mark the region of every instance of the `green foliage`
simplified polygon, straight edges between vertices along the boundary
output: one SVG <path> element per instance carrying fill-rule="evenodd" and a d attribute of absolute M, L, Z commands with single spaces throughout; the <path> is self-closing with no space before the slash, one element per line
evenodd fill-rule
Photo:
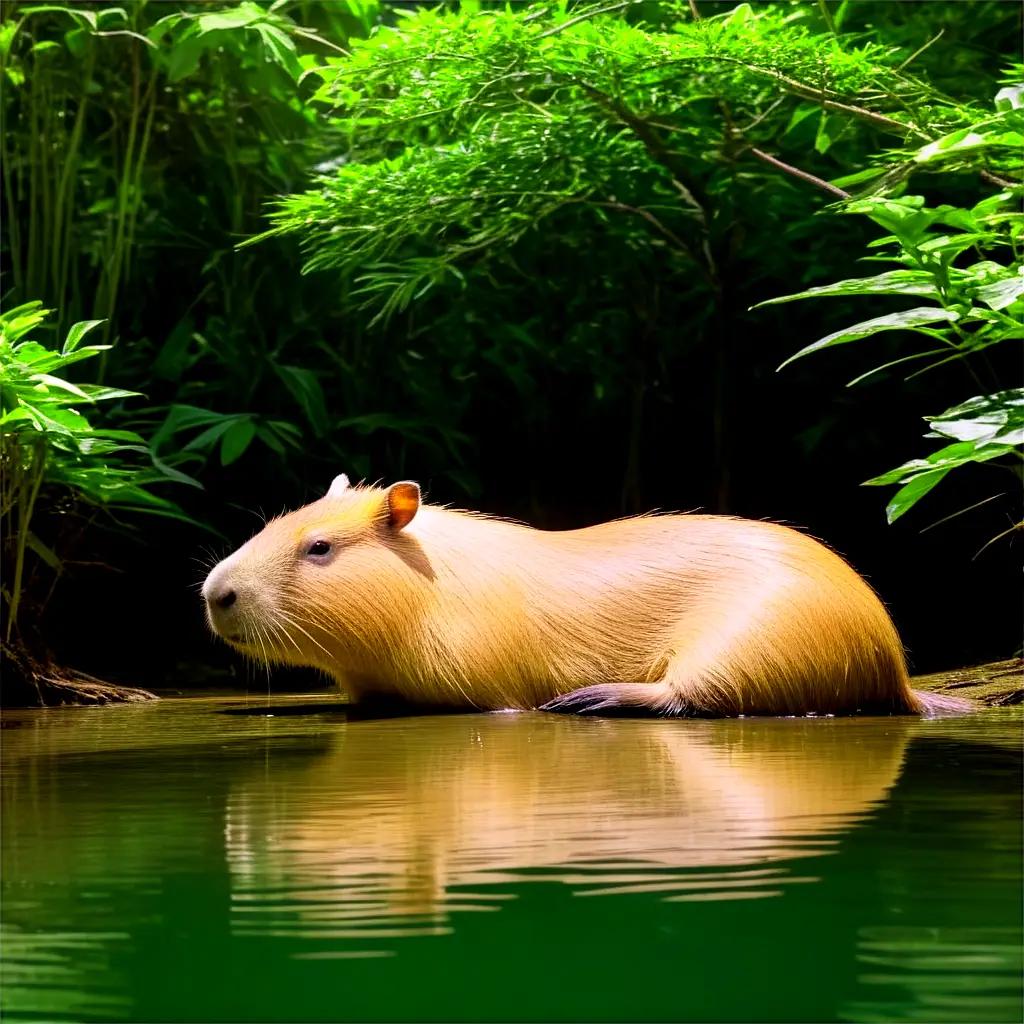
<path fill-rule="evenodd" d="M 36 342 L 53 353 L 74 322 L 102 320 L 92 336 L 117 345 L 98 353 L 87 385 L 71 363 L 44 370 L 72 387 L 144 391 L 150 402 L 88 404 L 90 429 L 133 427 L 151 451 L 110 452 L 119 464 L 205 487 L 179 491 L 196 517 L 226 523 L 237 507 L 299 501 L 335 474 L 432 477 L 436 492 L 549 523 L 671 506 L 768 513 L 757 499 L 784 480 L 790 514 L 807 522 L 860 514 L 835 507 L 846 465 L 894 465 L 913 452 L 889 455 L 909 408 L 930 412 L 1003 395 L 1009 320 L 1019 320 L 1019 240 L 1013 206 L 1020 157 L 1021 69 L 998 73 L 1018 45 L 1018 15 L 1005 3 L 718 3 L 696 0 L 428 4 L 346 0 L 35 4 L 12 0 L 1 20 L 3 224 L 0 294 L 6 309 L 39 298 L 63 319 L 34 327 Z M 880 352 L 872 380 L 923 367 L 864 431 L 851 430 L 859 390 L 831 406 L 817 386 L 818 363 L 799 358 L 784 376 L 770 376 L 796 338 L 813 339 L 853 376 L 868 344 Z M 823 328 L 824 303 L 747 310 L 784 290 L 868 307 Z M 941 447 L 968 443 L 979 457 L 1005 442 L 1016 414 L 1007 410 L 1003 432 L 953 437 L 931 416 Z M 901 467 L 892 482 L 923 489 L 966 450 Z M 893 261 L 864 278 L 853 267 L 877 221 L 888 235 L 869 257 Z M 69 487 L 41 489 L 36 523 L 53 523 Z M 952 502 L 974 478 L 960 470 L 938 493 Z M 771 460 L 751 439 L 772 428 Z M 966 365 L 980 382 L 947 384 Z M 83 413 L 83 399 L 64 388 L 68 408 Z"/>
<path fill-rule="evenodd" d="M 872 485 L 903 485 L 889 502 L 887 510 L 889 521 L 894 521 L 934 487 L 954 468 L 971 463 L 979 463 L 1006 456 L 1020 456 L 1019 448 L 1024 444 L 1024 389 L 1019 388 L 972 398 L 928 420 L 932 432 L 925 436 L 955 441 L 923 459 L 914 459 L 865 483 Z"/>
<path fill-rule="evenodd" d="M 1007 85 L 987 111 L 975 98 L 957 102 L 914 73 L 911 66 L 924 53 L 840 33 L 841 16 L 822 24 L 808 5 L 738 6 L 718 16 L 694 19 L 684 6 L 592 5 L 425 10 L 353 43 L 351 53 L 308 68 L 321 82 L 311 99 L 327 108 L 350 149 L 313 189 L 284 198 L 270 211 L 274 228 L 251 241 L 296 234 L 306 253 L 305 271 L 335 270 L 348 283 L 346 294 L 380 326 L 416 307 L 427 320 L 442 303 L 476 304 L 469 294 L 508 282 L 539 289 L 533 254 L 542 245 L 567 262 L 592 259 L 596 245 L 642 263 L 660 252 L 659 278 L 717 312 L 705 332 L 723 345 L 735 247 L 735 219 L 742 208 L 779 206 L 780 175 L 810 183 L 893 232 L 879 242 L 904 269 L 812 289 L 776 301 L 819 295 L 914 295 L 930 303 L 879 315 L 821 338 L 790 359 L 888 331 L 922 335 L 932 344 L 908 357 L 943 365 L 1019 335 L 1020 262 L 997 263 L 1020 239 L 1012 208 L 1024 141 L 1020 85 Z M 947 204 L 928 209 L 921 197 L 899 197 L 910 177 L 973 176 L 1005 190 L 967 209 Z M 764 150 L 804 139 L 821 159 L 834 155 L 848 167 L 829 181 Z M 940 452 L 938 464 L 897 476 L 905 486 L 888 510 L 892 521 L 924 493 L 920 473 L 934 484 L 950 467 Z M 814 210 L 806 203 L 787 211 L 798 223 Z M 499 360 L 506 369 L 520 359 L 501 345 Z M 634 9 L 649 22 L 625 20 L 622 8 Z M 587 295 L 599 308 L 601 276 Z M 980 446 L 975 461 L 988 461 L 993 450 Z M 559 347 L 558 359 L 571 359 L 571 344 Z M 598 394 L 617 386 L 597 378 Z"/>
<path fill-rule="evenodd" d="M 782 365 L 826 348 L 871 337 L 881 332 L 896 330 L 926 338 L 923 348 L 862 373 L 851 385 L 898 365 L 925 360 L 915 375 L 951 363 L 963 363 L 998 344 L 1024 339 L 1024 216 L 1020 212 L 1020 185 L 987 197 L 969 209 L 947 205 L 927 208 L 924 196 L 871 196 L 844 204 L 844 213 L 864 215 L 891 233 L 871 243 L 880 253 L 870 258 L 899 263 L 904 269 L 817 287 L 762 303 L 767 305 L 812 297 L 898 295 L 929 299 L 931 303 L 880 316 L 834 332 L 800 350 Z M 1024 391 L 1018 389 L 977 396 L 929 419 L 930 437 L 954 441 L 923 459 L 915 459 L 865 482 L 870 485 L 902 485 L 887 506 L 887 517 L 892 523 L 929 492 L 956 467 L 1010 456 L 1019 475 L 1019 446 L 1024 444 Z M 981 170 L 991 178 L 1019 172 L 1024 141 L 1024 112 L 1021 108 L 1022 86 L 1000 91 L 993 114 L 974 125 L 945 136 L 910 153 L 910 167 L 937 163 L 960 170 Z"/>
<path fill-rule="evenodd" d="M 558 229 L 554 215 L 580 205 L 592 232 L 611 219 L 633 222 L 634 245 L 664 245 L 710 278 L 715 271 L 706 243 L 716 228 L 710 195 L 753 180 L 752 165 L 722 180 L 727 165 L 764 157 L 758 145 L 792 131 L 811 115 L 818 121 L 815 149 L 821 154 L 865 126 L 909 139 L 942 136 L 970 116 L 960 106 L 933 103 L 927 88 L 895 67 L 899 55 L 877 43 L 846 43 L 810 27 L 808 6 L 754 10 L 744 4 L 720 16 L 693 21 L 681 10 L 660 29 L 624 22 L 618 8 L 573 7 L 553 16 L 543 7 L 488 9 L 467 13 L 424 8 L 397 26 L 353 42 L 352 54 L 308 69 L 323 82 L 311 98 L 329 108 L 352 146 L 342 164 L 313 190 L 281 200 L 272 213 L 273 234 L 298 234 L 308 255 L 306 271 L 337 267 L 361 286 L 357 292 L 380 319 L 401 311 L 444 282 L 463 283 L 462 268 L 514 247 L 524 237 Z"/>
<path fill-rule="evenodd" d="M 134 257 L 140 231 L 152 234 L 160 204 L 154 200 L 171 192 L 180 200 L 191 154 L 217 152 L 223 160 L 219 174 L 206 180 L 205 205 L 226 206 L 233 230 L 241 231 L 246 187 L 239 170 L 263 162 L 256 148 L 258 138 L 277 142 L 266 165 L 276 184 L 283 184 L 304 165 L 302 152 L 292 152 L 285 142 L 309 129 L 309 116 L 295 92 L 301 69 L 295 38 L 323 45 L 314 31 L 301 27 L 279 12 L 246 4 L 201 14 L 175 13 L 153 20 L 161 6 L 140 4 L 100 9 L 60 5 L 7 5 L 9 15 L 0 28 L 0 72 L 5 80 L 4 186 L 9 220 L 10 273 L 19 295 L 44 295 L 66 315 L 91 315 L 112 320 L 121 292 L 139 272 Z M 183 150 L 168 162 L 167 140 Z M 28 210 L 28 219 L 18 216 L 19 206 Z M 206 218 L 194 219 L 193 230 Z"/>
<path fill-rule="evenodd" d="M 140 511 L 185 519 L 178 505 L 150 491 L 151 484 L 168 480 L 168 473 L 152 464 L 145 440 L 134 431 L 96 428 L 82 410 L 89 410 L 97 403 L 137 397 L 137 393 L 96 384 L 71 382 L 63 374 L 70 365 L 101 355 L 109 345 L 82 345 L 85 335 L 99 326 L 99 321 L 80 322 L 70 327 L 61 349 L 49 348 L 32 337 L 49 314 L 37 300 L 0 314 L 0 464 L 2 471 L 0 506 L 7 564 L 13 566 L 12 577 L 2 590 L 6 611 L 6 640 L 12 639 L 22 599 L 26 552 L 30 551 L 55 572 L 61 572 L 62 553 L 50 547 L 33 531 L 33 519 L 43 487 L 57 489 L 78 499 L 112 510 Z"/>

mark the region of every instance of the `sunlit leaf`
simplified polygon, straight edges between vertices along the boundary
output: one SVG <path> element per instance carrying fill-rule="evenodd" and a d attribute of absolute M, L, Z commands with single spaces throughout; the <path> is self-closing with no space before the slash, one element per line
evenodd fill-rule
<path fill-rule="evenodd" d="M 973 291 L 976 298 L 994 310 L 1004 309 L 1020 299 L 1024 294 L 1024 272 L 1019 272 L 1015 276 L 978 287 Z"/>
<path fill-rule="evenodd" d="M 90 320 L 76 323 L 69 328 L 62 350 L 62 354 L 69 354 L 75 350 L 80 344 L 86 334 L 104 322 L 103 320 Z"/>
<path fill-rule="evenodd" d="M 872 277 L 851 279 L 815 287 L 796 293 L 770 299 L 751 307 L 758 308 L 813 297 L 889 294 L 896 295 L 909 295 L 939 300 L 939 293 L 933 275 L 923 271 L 911 270 L 893 270 Z"/>
<path fill-rule="evenodd" d="M 933 307 L 917 307 L 912 309 L 867 320 L 828 335 L 802 349 L 781 364 L 779 370 L 797 359 L 825 348 L 854 341 L 882 332 L 896 330 L 912 330 L 923 325 L 941 322 L 951 322 L 960 318 L 956 311 Z"/>

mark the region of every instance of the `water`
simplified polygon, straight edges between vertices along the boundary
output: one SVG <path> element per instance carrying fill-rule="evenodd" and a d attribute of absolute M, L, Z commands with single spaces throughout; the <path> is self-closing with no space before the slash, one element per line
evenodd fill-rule
<path fill-rule="evenodd" d="M 686 721 L 578 720 L 528 713 L 354 721 L 322 698 L 234 698 L 173 699 L 149 706 L 5 713 L 2 751 L 3 1007 L 6 1020 L 498 1020 L 1019 1021 L 1021 1017 L 1021 717 L 1008 710 L 930 723 L 903 719 Z"/>

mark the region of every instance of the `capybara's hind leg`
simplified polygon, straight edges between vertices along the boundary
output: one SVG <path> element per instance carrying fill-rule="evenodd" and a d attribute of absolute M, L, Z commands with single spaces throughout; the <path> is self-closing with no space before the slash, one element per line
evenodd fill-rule
<path fill-rule="evenodd" d="M 677 707 L 669 688 L 662 682 L 644 683 L 615 683 L 591 685 L 561 695 L 541 706 L 540 710 L 566 714 L 593 715 L 607 717 L 642 717 L 660 715 L 672 715 L 686 713 Z"/>
<path fill-rule="evenodd" d="M 560 695 L 542 706 L 541 710 L 570 714 L 628 717 L 659 716 L 688 717 L 728 717 L 740 713 L 741 707 L 733 685 L 715 670 L 695 671 L 689 661 L 677 655 L 670 659 L 664 674 L 659 680 L 645 683 L 615 683 L 591 685 Z"/>

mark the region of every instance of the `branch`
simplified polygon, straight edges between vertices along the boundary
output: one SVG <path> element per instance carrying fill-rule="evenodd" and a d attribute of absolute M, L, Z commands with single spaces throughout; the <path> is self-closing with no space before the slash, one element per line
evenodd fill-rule
<path fill-rule="evenodd" d="M 716 289 L 720 288 L 715 258 L 712 251 L 710 225 L 706 210 L 707 198 L 681 158 L 666 147 L 656 132 L 652 123 L 628 108 L 622 101 L 585 82 L 576 79 L 576 83 L 612 115 L 628 127 L 644 146 L 648 154 L 655 162 L 669 171 L 673 185 L 683 200 L 694 212 L 698 225 L 700 251 L 703 255 L 707 276 Z"/>
<path fill-rule="evenodd" d="M 750 64 L 740 59 L 722 55 L 702 54 L 697 56 L 668 61 L 642 69 L 641 71 L 665 67 L 671 64 L 689 63 L 696 60 L 717 60 L 739 65 L 754 74 L 769 78 L 783 85 L 787 90 L 804 98 L 817 101 L 825 108 L 844 112 L 870 122 L 885 130 L 903 135 L 910 133 L 924 139 L 930 139 L 927 134 L 914 126 L 861 107 L 856 106 L 830 97 L 836 95 L 806 84 L 775 71 Z"/>
<path fill-rule="evenodd" d="M 602 8 L 592 9 L 574 18 L 568 20 L 538 34 L 535 38 L 540 39 L 554 35 L 572 26 L 602 14 L 609 13 L 639 4 L 643 0 L 621 0 L 621 2 Z"/>
<path fill-rule="evenodd" d="M 579 200 L 590 205 L 636 214 L 646 220 L 661 234 L 677 248 L 691 258 L 700 268 L 705 275 L 709 277 L 707 270 L 696 257 L 691 246 L 647 210 L 617 201 L 611 200 L 606 201 L 587 199 Z"/>
<path fill-rule="evenodd" d="M 1012 188 L 1021 186 L 1021 182 L 1003 178 L 987 170 L 981 170 L 979 173 L 981 178 L 990 184 L 994 184 L 1002 188 Z"/>
<path fill-rule="evenodd" d="M 814 175 L 786 163 L 755 147 L 750 147 L 749 152 L 759 160 L 796 178 L 806 181 L 831 194 L 841 199 L 851 199 L 851 194 Z"/>

